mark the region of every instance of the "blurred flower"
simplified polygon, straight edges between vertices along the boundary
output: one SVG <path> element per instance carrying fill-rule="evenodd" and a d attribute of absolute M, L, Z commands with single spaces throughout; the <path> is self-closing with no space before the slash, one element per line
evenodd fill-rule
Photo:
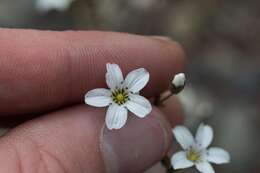
<path fill-rule="evenodd" d="M 171 159 L 171 163 L 174 169 L 181 169 L 191 167 L 194 165 L 200 172 L 205 173 L 213 173 L 215 172 L 213 168 L 209 162 L 217 164 L 230 163 L 230 156 L 228 152 L 221 148 L 216 147 L 212 147 L 208 149 L 207 148 L 213 140 L 213 131 L 211 127 L 202 123 L 199 127 L 196 134 L 195 140 L 189 130 L 184 126 L 176 126 L 173 130 L 174 135 L 177 141 L 181 146 L 184 150 L 174 154 Z"/>
<path fill-rule="evenodd" d="M 132 0 L 128 1 L 128 3 L 137 9 L 142 10 L 147 10 L 151 9 L 155 6 L 157 5 L 158 7 L 158 3 L 159 5 L 161 1 L 159 0 Z"/>
<path fill-rule="evenodd" d="M 202 90 L 197 88 L 193 88 L 190 86 L 185 86 L 185 92 L 181 92 L 177 97 L 179 98 L 181 103 L 182 103 L 184 111 L 185 111 L 185 115 L 187 115 L 187 117 L 186 121 L 193 121 L 192 119 L 196 120 L 198 119 L 210 117 L 214 109 L 214 100 L 210 94 L 205 91 L 207 90 Z"/>
<path fill-rule="evenodd" d="M 61 11 L 66 11 L 70 6 L 70 4 L 75 0 L 36 0 L 36 9 L 41 12 L 47 12 L 51 10 L 57 10 L 63 12 Z"/>
<path fill-rule="evenodd" d="M 149 80 L 149 74 L 144 68 L 140 68 L 132 71 L 128 74 L 124 81 L 122 72 L 120 68 L 117 64 L 112 64 L 108 63 L 106 66 L 107 70 L 106 77 L 106 83 L 110 89 L 99 88 L 89 91 L 85 96 L 85 103 L 93 106 L 100 107 L 109 106 L 106 115 L 106 124 L 109 129 L 119 129 L 125 125 L 127 118 L 127 109 L 139 117 L 142 118 L 149 114 L 151 112 L 152 108 L 151 104 L 146 98 L 139 95 L 139 91 L 145 87 Z"/>

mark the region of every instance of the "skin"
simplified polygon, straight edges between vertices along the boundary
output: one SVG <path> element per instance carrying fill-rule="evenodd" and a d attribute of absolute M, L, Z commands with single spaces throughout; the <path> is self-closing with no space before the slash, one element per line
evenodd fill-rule
<path fill-rule="evenodd" d="M 104 76 L 106 62 L 119 63 L 124 75 L 135 68 L 144 67 L 149 71 L 151 78 L 147 86 L 143 89 L 141 94 L 150 99 L 166 90 L 172 77 L 179 72 L 183 72 L 185 60 L 183 51 L 179 44 L 160 37 L 147 37 L 123 33 L 101 32 L 66 31 L 62 32 L 8 29 L 0 29 L 0 116 L 6 120 L 20 119 L 24 117 L 33 116 L 34 118 L 16 126 L 0 139 L 0 172 L 13 173 L 78 173 L 89 172 L 93 173 L 114 172 L 143 172 L 159 161 L 168 151 L 172 142 L 171 127 L 180 122 L 182 112 L 179 103 L 175 98 L 171 98 L 163 107 L 154 107 L 150 115 L 143 119 L 138 118 L 130 113 L 126 125 L 118 131 L 108 131 L 104 126 L 105 108 L 96 108 L 84 105 L 84 96 L 87 91 L 95 88 L 106 87 Z M 130 152 L 134 151 L 135 155 Z"/>

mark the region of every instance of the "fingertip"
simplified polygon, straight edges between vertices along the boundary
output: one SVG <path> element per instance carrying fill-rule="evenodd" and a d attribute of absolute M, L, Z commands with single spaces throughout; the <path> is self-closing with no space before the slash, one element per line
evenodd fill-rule
<path fill-rule="evenodd" d="M 174 60 L 175 61 L 171 64 L 174 65 L 174 72 L 177 73 L 185 71 L 185 67 L 187 63 L 187 60 L 186 53 L 185 53 L 183 45 L 179 42 L 175 41 L 169 37 L 165 36 L 151 36 L 150 38 L 160 42 L 162 44 L 168 49 L 169 49 L 169 52 L 172 53 L 172 60 Z"/>
<path fill-rule="evenodd" d="M 127 123 L 124 127 L 119 130 L 109 130 L 105 127 L 103 128 L 101 136 L 101 150 L 102 152 L 107 173 L 132 172 L 143 172 L 161 159 L 168 151 L 172 141 L 171 136 L 170 125 L 165 119 L 160 110 L 154 108 L 150 115 L 143 119 L 138 118 L 131 114 Z"/>

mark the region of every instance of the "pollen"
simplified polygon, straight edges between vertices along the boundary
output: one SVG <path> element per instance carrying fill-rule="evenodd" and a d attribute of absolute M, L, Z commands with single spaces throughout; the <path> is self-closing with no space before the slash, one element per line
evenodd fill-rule
<path fill-rule="evenodd" d="M 121 102 L 122 101 L 124 100 L 124 95 L 122 94 L 118 94 L 116 97 L 117 100 Z"/>
<path fill-rule="evenodd" d="M 200 159 L 200 153 L 192 149 L 189 151 L 188 151 L 187 155 L 187 159 L 193 162 L 198 162 Z"/>
<path fill-rule="evenodd" d="M 128 101 L 129 99 L 128 93 L 126 89 L 122 88 L 117 88 L 119 89 L 116 89 L 113 91 L 111 96 L 113 101 L 117 104 L 120 105 L 122 105 Z"/>

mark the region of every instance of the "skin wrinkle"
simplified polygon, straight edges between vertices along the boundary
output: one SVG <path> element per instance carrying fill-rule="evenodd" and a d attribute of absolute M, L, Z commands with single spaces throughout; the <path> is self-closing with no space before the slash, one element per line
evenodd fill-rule
<path fill-rule="evenodd" d="M 51 157 L 52 161 L 55 161 L 60 169 L 61 169 L 62 172 L 59 173 L 68 173 L 70 172 L 66 171 L 65 167 L 59 159 L 53 154 L 52 154 L 46 150 L 42 149 L 39 149 L 39 153 L 41 153 L 41 159 L 44 163 L 45 167 L 48 172 L 46 173 L 57 173 L 59 172 L 54 172 L 50 171 L 50 170 L 47 165 L 48 165 L 47 161 L 45 160 L 46 156 L 44 156 L 44 154 L 48 156 L 47 157 L 49 157 L 49 160 Z"/>
<path fill-rule="evenodd" d="M 92 44 L 88 44 L 84 46 L 80 45 L 79 46 L 75 40 L 68 40 L 68 45 L 65 50 L 70 58 L 70 63 L 71 63 L 70 67 L 70 71 L 72 78 L 71 82 L 72 84 L 70 89 L 72 93 L 74 93 L 75 94 L 70 97 L 71 98 L 66 100 L 66 102 L 77 103 L 79 103 L 78 99 L 80 95 L 84 95 L 87 91 L 86 87 L 85 86 L 90 84 L 95 85 L 96 81 L 96 76 L 94 75 L 89 75 L 90 80 L 81 80 L 81 82 L 79 86 L 74 84 L 79 83 L 78 79 L 87 79 L 87 75 L 85 74 L 100 74 L 105 73 L 103 64 L 99 65 L 101 63 L 97 63 L 98 59 L 94 57 L 103 57 L 107 56 L 108 52 L 102 53 L 104 52 L 103 47 L 104 46 L 99 47 L 99 49 L 95 48 L 98 46 L 93 46 Z M 103 81 L 102 88 L 103 86 L 104 88 L 105 84 Z M 80 86 L 80 89 L 77 88 Z M 87 69 L 87 73 L 85 72 Z M 94 82 L 93 84 L 91 83 Z"/>
<path fill-rule="evenodd" d="M 15 93 L 18 95 L 14 97 L 9 97 L 12 99 L 16 99 L 16 98 L 20 99 L 20 97 L 26 97 L 27 101 L 31 99 L 30 95 L 26 95 L 27 89 L 25 88 L 30 88 L 33 90 L 37 88 L 37 87 L 41 89 L 40 90 L 44 89 L 43 86 L 47 86 L 43 83 L 46 81 L 45 79 L 46 73 L 48 76 L 48 71 L 46 71 L 46 68 L 41 68 L 44 67 L 53 67 L 53 64 L 57 64 L 59 63 L 54 63 L 58 60 L 48 58 L 40 64 L 36 63 L 35 58 L 28 58 L 29 55 L 22 58 L 14 57 L 15 56 L 10 57 L 8 61 L 13 60 L 11 61 L 15 62 L 10 69 L 12 71 L 16 70 L 15 71 L 16 75 L 8 77 L 10 82 L 10 87 L 14 87 L 19 86 L 18 90 L 16 88 L 11 92 L 9 93 Z M 26 107 L 27 103 L 25 102 L 19 102 L 17 105 L 16 103 L 17 107 L 22 107 L 20 108 Z M 32 85 L 25 81 L 37 79 L 35 78 L 40 78 L 36 80 L 40 82 L 39 83 L 35 83 Z M 44 87 L 48 90 L 46 91 L 48 92 L 44 93 L 48 97 L 53 95 L 53 94 L 49 92 L 51 87 Z M 34 64 L 30 70 L 27 69 L 28 65 L 31 66 L 31 64 Z M 52 81 L 50 80 L 56 78 L 53 74 L 52 76 L 54 77 L 48 79 L 47 77 L 46 79 L 50 81 Z M 43 100 L 38 103 L 38 105 L 42 105 L 40 104 L 45 101 Z M 30 56 L 34 57 L 34 52 L 32 55 L 30 52 Z M 23 73 L 28 71 L 32 71 L 29 73 L 25 73 L 27 74 Z M 5 70 L 6 65 L 3 65 L 3 66 Z M 19 79 L 17 80 L 13 80 L 14 78 Z M 22 86 L 26 84 L 28 86 Z M 44 96 L 40 98 L 44 99 Z M 19 85 L 15 84 L 20 83 Z M 17 91 L 18 92 L 13 92 L 13 91 Z"/>
<path fill-rule="evenodd" d="M 68 95 L 66 100 L 64 100 L 64 105 L 74 104 L 78 102 L 77 99 L 75 91 L 77 92 L 77 86 L 74 84 L 78 83 L 79 76 L 85 73 L 81 73 L 81 61 L 85 59 L 85 58 L 80 59 L 80 57 L 88 57 L 90 56 L 86 56 L 87 50 L 89 48 L 78 47 L 74 46 L 76 45 L 73 40 L 68 40 L 66 41 L 66 45 L 63 49 L 63 50 L 65 53 L 66 51 L 65 56 L 67 59 L 68 64 L 67 67 L 67 73 L 69 77 L 69 80 L 67 88 L 68 92 Z M 84 84 L 80 83 L 80 86 L 84 86 Z M 81 88 L 80 91 L 83 91 L 84 88 Z M 71 103 L 66 103 L 69 102 Z"/>
<path fill-rule="evenodd" d="M 103 57 L 104 55 L 102 50 L 99 50 L 93 47 L 89 47 L 85 49 L 82 48 L 84 53 L 88 55 L 84 56 L 89 58 L 87 58 L 81 59 L 81 63 L 80 64 L 81 70 L 79 76 L 82 76 L 79 78 L 82 78 L 82 85 L 81 94 L 82 96 L 86 94 L 86 93 L 89 89 L 84 86 L 95 86 L 99 87 L 104 88 L 106 87 L 105 78 L 105 67 L 103 63 L 97 63 L 97 61 L 100 61 L 95 57 Z M 87 74 L 94 74 L 88 76 L 89 80 L 85 80 L 87 79 Z M 87 72 L 88 73 L 84 72 L 87 68 Z M 98 78 L 101 79 L 99 82 Z M 86 64 L 89 64 L 87 67 Z M 81 99 L 84 100 L 84 98 Z"/>
<path fill-rule="evenodd" d="M 55 108 L 57 109 L 65 105 L 69 105 L 68 104 L 66 100 L 71 100 L 71 94 L 72 96 L 71 90 L 72 90 L 70 86 L 72 85 L 71 78 L 71 58 L 69 52 L 66 50 L 68 49 L 60 49 L 56 51 L 56 55 L 52 56 L 55 57 L 50 59 L 56 60 L 52 63 L 56 66 L 60 66 L 57 64 L 59 64 L 61 60 L 62 63 L 64 68 L 60 73 L 63 73 L 64 75 L 63 79 L 60 81 L 64 81 L 64 84 L 57 88 L 57 90 L 60 90 L 65 91 L 63 96 L 62 97 L 60 102 L 56 102 L 54 105 L 53 109 Z M 47 87 L 42 89 L 43 90 L 47 89 L 46 90 L 46 95 L 50 97 L 53 97 L 54 94 L 55 96 L 53 88 L 50 86 Z M 51 83 L 57 82 L 57 79 L 61 78 L 57 75 L 54 77 L 54 79 Z M 44 110 L 46 110 L 50 109 L 49 106 L 43 106 L 45 107 Z M 58 58 L 59 56 L 60 58 Z M 58 60 L 60 59 L 60 61 Z M 55 76 L 55 74 L 53 75 Z M 47 78 L 46 80 L 48 80 Z"/>
<path fill-rule="evenodd" d="M 75 82 L 74 82 L 76 78 L 75 78 L 73 74 L 77 74 L 76 73 L 73 68 L 73 64 L 72 63 L 76 61 L 72 54 L 70 53 L 73 52 L 63 48 L 61 51 L 61 54 L 64 54 L 63 52 L 67 52 L 65 54 L 63 57 L 65 57 L 65 60 L 67 65 L 66 68 L 68 69 L 64 71 L 66 71 L 65 74 L 67 73 L 67 76 L 64 77 L 68 77 L 68 79 L 67 86 L 65 83 L 65 87 L 67 87 L 67 93 L 66 91 L 67 95 L 68 96 L 64 96 L 68 99 L 64 99 L 64 102 L 60 104 L 62 105 L 60 106 L 64 105 L 68 105 L 67 101 L 71 101 L 70 100 L 73 102 L 74 101 L 73 98 L 73 94 L 74 88 L 73 86 Z"/>
<path fill-rule="evenodd" d="M 92 163 L 92 161 L 97 160 L 100 153 L 98 146 L 98 140 L 95 136 L 99 131 L 99 123 L 103 123 L 103 115 L 102 110 L 92 109 L 87 108 L 87 106 L 79 106 L 80 110 L 65 113 L 60 112 L 58 117 L 54 114 L 49 116 L 48 118 L 44 117 L 40 118 L 42 120 L 30 125 L 29 129 L 23 132 L 18 136 L 29 135 L 42 145 L 44 145 L 45 150 L 47 150 L 58 156 L 68 167 L 72 167 L 78 171 L 83 170 L 87 168 L 93 170 L 98 170 L 102 169 L 97 167 L 96 163 Z M 88 112 L 79 112 L 85 109 Z M 92 115 L 92 111 L 96 113 L 95 115 Z M 71 140 L 68 137 L 73 136 Z M 72 172 L 72 168 L 70 168 L 71 173 Z M 97 120 L 100 122 L 97 124 Z M 47 134 L 52 134 L 50 136 Z M 21 132 L 19 129 L 19 133 Z M 94 132 L 93 127 L 95 130 Z M 51 133 L 56 132 L 53 134 Z"/>
<path fill-rule="evenodd" d="M 14 134 L 13 132 L 9 133 L 5 140 L 6 141 L 7 137 L 10 142 L 8 143 L 13 143 L 15 142 L 17 150 L 23 150 L 23 152 L 26 152 L 26 157 L 23 153 L 22 157 L 27 159 L 23 160 L 28 164 L 23 164 L 25 168 L 27 169 L 22 172 L 30 173 L 28 172 L 31 168 L 32 165 L 35 168 L 38 167 L 37 164 L 31 164 L 32 160 L 38 160 L 33 158 L 39 158 L 39 160 L 37 163 L 43 163 L 41 160 L 45 161 L 46 164 L 42 166 L 46 167 L 46 171 L 42 171 L 42 173 L 74 173 L 70 168 L 70 171 L 68 172 L 69 168 L 67 170 L 66 168 L 62 163 L 59 158 L 55 156 L 58 153 L 51 153 L 51 151 L 55 151 L 51 143 L 55 143 L 52 139 L 48 139 L 47 143 L 43 143 L 46 142 L 36 138 L 44 138 L 45 135 L 36 131 L 32 129 L 27 127 L 28 128 L 20 128 L 19 132 L 19 136 L 13 136 Z M 80 170 L 84 170 L 84 165 L 83 167 L 84 162 L 80 162 L 76 160 L 70 160 L 71 164 L 74 165 L 74 169 L 78 170 L 79 173 L 80 171 Z M 69 155 L 65 156 L 59 152 L 59 157 L 64 158 L 69 158 Z M 71 150 L 68 145 L 66 151 Z M 41 173 L 41 172 L 34 171 L 31 173 Z M 24 149 L 23 145 L 26 145 L 25 149 Z M 31 145 L 36 146 L 34 147 L 30 147 Z M 83 153 L 87 153 L 88 152 L 82 151 Z M 65 123 L 64 126 L 68 126 Z M 30 148 L 28 152 L 27 153 L 28 148 Z M 21 142 L 21 140 L 23 141 L 25 142 Z M 27 137 L 23 136 L 26 135 Z M 9 139 L 12 138 L 12 140 Z M 40 127 L 43 128 L 45 127 Z M 36 142 L 31 142 L 34 141 Z M 33 153 L 35 154 L 30 154 Z"/>
<path fill-rule="evenodd" d="M 29 151 L 34 153 L 33 155 L 37 154 L 36 155 L 35 157 L 38 157 L 37 162 L 39 164 L 32 164 L 30 160 L 31 167 L 30 165 L 25 166 L 22 159 L 20 159 L 21 170 L 23 170 L 22 173 L 28 173 L 28 171 L 31 172 L 31 168 L 32 167 L 36 167 L 34 168 L 38 171 L 35 172 L 34 170 L 32 173 L 68 173 L 70 173 L 66 171 L 65 167 L 57 157 L 46 150 L 41 146 L 36 141 L 29 137 L 25 138 L 22 139 L 25 141 L 30 144 L 35 147 L 31 147 L 29 148 L 34 150 L 29 150 Z M 15 146 L 19 158 L 21 158 L 20 154 L 19 153 L 19 147 Z M 51 165 L 53 165 L 53 168 L 51 168 Z M 37 165 L 41 165 L 42 166 L 37 166 Z M 55 168 L 55 172 L 54 171 L 54 166 Z M 48 162 L 47 160 L 49 160 L 49 164 Z M 59 171 L 57 172 L 57 170 L 61 170 Z M 33 156 L 32 158 L 29 159 L 33 159 Z"/>
<path fill-rule="evenodd" d="M 14 152 L 14 157 L 12 157 L 13 160 L 8 159 L 9 162 L 0 162 L 3 164 L 12 165 L 12 167 L 16 167 L 15 172 L 11 172 L 14 173 L 50 173 L 44 168 L 43 170 L 39 170 L 39 168 L 43 168 L 40 166 L 42 164 L 39 152 L 35 152 L 35 144 L 34 146 L 33 142 L 29 142 L 28 139 L 24 139 L 27 143 L 26 147 L 27 147 L 26 151 L 28 150 L 26 153 L 26 157 L 24 157 L 25 151 L 23 150 L 25 146 L 24 147 L 25 143 L 23 141 L 22 143 L 17 141 L 17 139 L 10 139 L 8 136 L 4 136 L 1 141 L 3 145 L 2 147 L 10 148 L 8 149 Z M 30 146 L 30 150 L 29 151 L 28 148 L 28 146 Z M 10 157 L 10 155 L 8 155 L 4 157 Z M 29 168 L 28 166 L 28 161 L 30 164 Z M 2 155 L 0 156 L 1 158 L 2 156 Z M 37 162 L 34 161 L 37 160 Z M 4 140 L 4 144 L 3 142 Z"/>
<path fill-rule="evenodd" d="M 20 129 L 15 131 L 18 132 L 19 130 L 19 135 L 15 134 L 14 131 L 10 131 L 5 137 L 2 141 L 9 141 L 7 145 L 8 145 L 12 144 L 16 150 L 17 150 L 20 157 L 25 158 L 20 162 L 22 163 L 22 167 L 24 171 L 22 173 L 55 173 L 67 173 L 66 169 L 65 168 L 61 163 L 58 158 L 54 157 L 54 154 L 52 154 L 46 150 L 44 149 L 44 145 L 48 145 L 49 142 L 51 143 L 51 141 L 49 141 L 45 144 L 40 144 L 41 142 L 36 139 L 35 140 L 35 135 L 39 137 L 39 138 L 43 138 L 45 136 L 42 134 L 40 134 L 29 127 L 17 127 Z M 49 164 L 47 164 L 46 160 L 48 160 L 49 158 Z M 46 154 L 45 156 L 41 154 Z M 58 169 L 59 171 L 54 171 Z M 44 164 L 41 163 L 46 163 Z M 52 169 L 51 167 L 52 164 Z"/>
<path fill-rule="evenodd" d="M 17 158 L 17 162 L 13 162 L 18 164 L 15 165 L 17 165 L 18 173 L 21 172 L 19 173 L 24 173 L 24 171 L 22 165 L 22 160 L 16 147 L 14 147 L 16 146 L 11 144 L 9 145 L 13 147 L 12 148 L 15 154 L 15 158 Z"/>

